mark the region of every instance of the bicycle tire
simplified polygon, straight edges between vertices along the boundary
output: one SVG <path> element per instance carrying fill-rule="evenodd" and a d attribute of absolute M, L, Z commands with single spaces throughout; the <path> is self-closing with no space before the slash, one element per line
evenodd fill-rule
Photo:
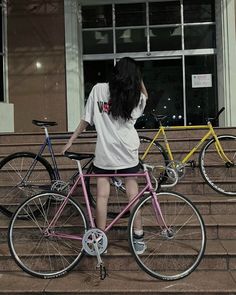
<path fill-rule="evenodd" d="M 107 215 L 107 216 L 111 218 L 115 218 L 125 207 L 127 205 L 128 199 L 126 195 L 126 191 L 124 185 L 121 178 L 115 177 L 115 174 L 111 179 L 110 184 L 111 182 L 110 197 L 108 202 Z M 86 177 L 86 187 L 90 204 L 92 207 L 96 208 L 96 178 L 90 177 Z M 91 164 L 87 170 L 87 174 L 92 174 L 93 172 L 93 164 Z M 128 210 L 122 217 L 123 218 L 130 216 L 130 214 Z"/>
<path fill-rule="evenodd" d="M 140 136 L 140 138 L 139 156 L 142 162 L 146 164 L 152 165 L 156 167 L 156 169 L 152 172 L 154 176 L 159 182 L 159 184 L 163 184 L 164 183 L 168 180 L 168 176 L 165 169 L 169 162 L 169 158 L 164 148 L 159 142 L 155 141 L 153 143 L 146 156 L 144 157 L 145 152 L 149 145 L 153 140 L 150 138 L 144 136 Z"/>
<path fill-rule="evenodd" d="M 48 161 L 41 157 L 33 153 L 27 152 L 19 152 L 10 155 L 4 158 L 0 163 L 0 192 L 1 208 L 3 213 L 9 217 L 13 214 L 15 210 L 15 206 L 17 206 L 24 201 L 28 197 L 40 192 L 43 190 L 49 190 L 52 183 L 55 179 L 54 171 Z M 28 172 L 33 162 L 37 158 L 34 168 L 25 182 L 22 181 Z"/>
<path fill-rule="evenodd" d="M 209 185 L 213 189 L 218 192 L 228 196 L 236 196 L 236 136 L 232 135 L 219 135 L 218 139 L 226 155 L 232 162 L 232 164 L 224 162 L 217 151 L 215 145 L 215 140 L 214 138 L 210 140 L 205 144 L 201 150 L 199 155 L 200 171 L 204 179 Z"/>
<path fill-rule="evenodd" d="M 60 193 L 52 192 L 46 192 L 31 197 L 22 204 L 17 210 L 13 216 L 10 223 L 8 233 L 8 243 L 11 254 L 18 266 L 24 271 L 33 276 L 43 278 L 55 278 L 63 275 L 70 271 L 82 258 L 84 254 L 82 243 L 82 237 L 85 231 L 88 227 L 88 222 L 84 213 L 80 205 L 69 197 L 68 200 L 56 223 L 52 229 L 52 233 L 72 235 L 78 234 L 81 239 L 75 239 L 52 236 L 48 235 L 45 231 L 60 206 L 66 197 Z M 28 216 L 27 220 L 20 220 L 17 216 L 23 212 Z M 33 215 L 36 207 L 39 214 Z"/>
<path fill-rule="evenodd" d="M 128 228 L 129 236 L 129 243 L 131 251 L 134 256 L 136 261 L 142 270 L 143 270 L 151 276 L 163 280 L 176 280 L 188 276 L 198 266 L 204 254 L 206 242 L 206 232 L 204 223 L 202 218 L 198 211 L 192 202 L 185 197 L 178 193 L 172 192 L 158 192 L 157 196 L 161 209 L 162 214 L 168 229 L 157 220 L 156 213 L 152 204 L 152 194 L 141 199 L 135 207 L 130 217 Z M 142 220 L 144 235 L 143 240 L 147 248 L 143 254 L 139 254 L 135 251 L 134 236 L 134 221 L 140 209 L 142 213 Z"/>

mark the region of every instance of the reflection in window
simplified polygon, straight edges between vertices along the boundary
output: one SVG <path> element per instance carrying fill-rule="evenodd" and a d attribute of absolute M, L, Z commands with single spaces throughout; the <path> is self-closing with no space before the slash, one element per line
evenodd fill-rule
<path fill-rule="evenodd" d="M 149 21 L 150 25 L 169 24 L 177 24 L 181 23 L 180 6 L 180 1 L 173 1 L 169 2 L 150 2 L 149 5 Z"/>
<path fill-rule="evenodd" d="M 89 94 L 95 84 L 100 83 L 108 82 L 109 77 L 110 77 L 113 66 L 113 60 L 102 60 L 98 61 L 84 61 L 83 65 L 84 71 L 84 75 L 85 95 L 85 99 L 87 100 Z"/>
<path fill-rule="evenodd" d="M 82 10 L 82 24 L 83 28 L 90 28 L 107 27 L 111 27 L 112 25 L 112 6 L 110 5 L 100 5 L 98 6 L 84 6 Z"/>
<path fill-rule="evenodd" d="M 112 30 L 102 30 L 100 31 L 84 31 L 83 36 L 83 48 L 84 54 L 88 54 L 111 53 L 113 52 Z"/>
<path fill-rule="evenodd" d="M 146 25 L 146 4 L 144 3 L 136 3 L 134 4 L 116 4 L 115 7 L 115 15 L 116 25 L 117 27 L 124 26 L 133 26 Z"/>
<path fill-rule="evenodd" d="M 216 40 L 215 25 L 202 25 L 200 26 L 187 26 L 184 28 L 185 42 L 185 49 L 192 49 L 211 48 L 215 48 L 216 46 Z"/>
<path fill-rule="evenodd" d="M 183 1 L 184 13 L 184 21 L 185 23 L 204 22 L 215 22 L 215 0 L 194 0 L 188 1 L 190 0 L 185 0 Z"/>
<path fill-rule="evenodd" d="M 146 43 L 146 29 L 117 29 L 116 32 L 116 40 L 117 52 L 130 52 L 145 51 L 147 50 Z"/>
<path fill-rule="evenodd" d="M 150 39 L 151 49 L 152 51 L 169 50 L 180 50 L 181 48 L 181 29 L 178 25 L 178 27 L 157 28 L 151 28 L 150 31 Z"/>

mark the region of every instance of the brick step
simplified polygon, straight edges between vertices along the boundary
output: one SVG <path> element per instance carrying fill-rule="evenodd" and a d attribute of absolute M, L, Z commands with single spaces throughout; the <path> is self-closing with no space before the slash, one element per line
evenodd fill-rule
<path fill-rule="evenodd" d="M 236 242 L 229 240 L 207 240 L 207 244 L 204 257 L 196 270 L 236 270 Z M 111 271 L 138 271 L 139 267 L 131 253 L 127 240 L 110 240 L 108 243 L 108 250 L 107 254 L 102 255 L 102 258 L 106 267 Z M 0 272 L 11 271 L 18 271 L 19 269 L 11 255 L 7 244 L 3 243 L 1 244 L 0 259 Z M 97 261 L 96 257 L 85 256 L 79 264 L 77 269 L 82 270 L 92 270 L 96 268 Z M 23 252 L 27 256 L 30 250 L 30 245 L 26 245 L 22 244 L 21 248 Z M 35 259 L 37 259 L 37 255 L 35 255 Z M 161 260 L 161 255 L 159 257 Z"/>

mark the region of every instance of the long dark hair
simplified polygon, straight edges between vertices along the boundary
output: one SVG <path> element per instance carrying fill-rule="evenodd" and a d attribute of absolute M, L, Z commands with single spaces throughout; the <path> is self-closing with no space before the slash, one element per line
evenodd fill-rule
<path fill-rule="evenodd" d="M 118 61 L 113 70 L 109 83 L 111 110 L 111 115 L 116 119 L 121 118 L 127 121 L 132 118 L 131 114 L 133 110 L 138 104 L 140 99 L 141 85 L 141 79 L 142 81 L 141 74 L 139 68 L 137 64 L 133 59 L 128 57 L 124 57 Z"/>

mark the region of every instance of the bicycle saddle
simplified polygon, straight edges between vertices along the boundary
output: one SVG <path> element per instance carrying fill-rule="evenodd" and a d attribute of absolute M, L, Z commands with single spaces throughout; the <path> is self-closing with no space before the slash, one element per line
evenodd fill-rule
<path fill-rule="evenodd" d="M 56 122 L 48 121 L 42 121 L 36 120 L 32 120 L 32 123 L 37 126 L 41 127 L 45 127 L 56 126 L 57 124 Z"/>
<path fill-rule="evenodd" d="M 69 158 L 75 160 L 82 160 L 88 158 L 92 158 L 95 156 L 92 154 L 84 154 L 72 152 L 65 152 L 64 155 Z"/>

